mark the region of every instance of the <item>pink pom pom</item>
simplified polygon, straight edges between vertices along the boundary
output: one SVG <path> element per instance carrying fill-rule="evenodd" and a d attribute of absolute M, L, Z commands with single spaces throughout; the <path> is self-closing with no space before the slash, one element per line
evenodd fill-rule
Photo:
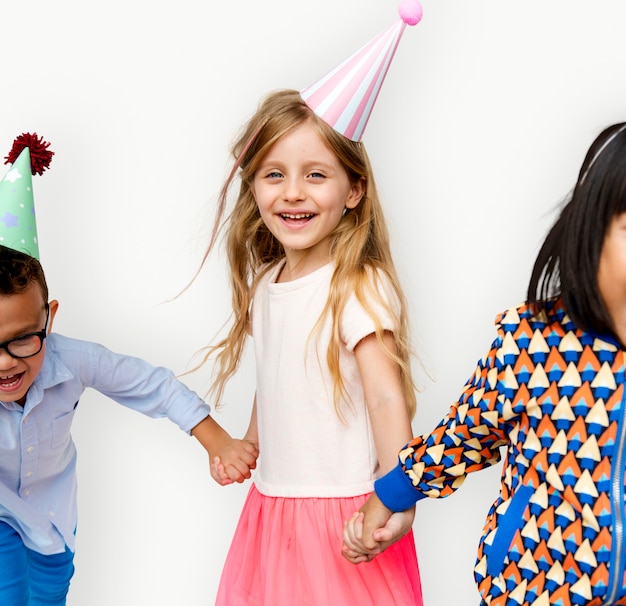
<path fill-rule="evenodd" d="M 423 14 L 422 6 L 418 0 L 403 0 L 399 6 L 398 10 L 401 18 L 407 25 L 413 26 L 421 21 Z"/>

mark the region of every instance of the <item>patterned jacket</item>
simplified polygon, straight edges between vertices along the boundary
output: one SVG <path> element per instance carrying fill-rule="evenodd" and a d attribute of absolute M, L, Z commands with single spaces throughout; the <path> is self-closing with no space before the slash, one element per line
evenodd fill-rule
<path fill-rule="evenodd" d="M 625 450 L 626 434 L 624 392 L 625 374 L 624 353 L 612 338 L 601 337 L 576 329 L 559 302 L 553 304 L 548 316 L 534 317 L 527 306 L 515 307 L 496 317 L 497 337 L 465 386 L 458 401 L 431 435 L 416 438 L 400 452 L 400 466 L 376 482 L 376 492 L 383 502 L 394 511 L 405 509 L 423 497 L 447 497 L 462 484 L 467 474 L 493 464 L 505 456 L 500 493 L 488 513 L 474 572 L 479 592 L 487 606 L 626 605 L 624 515 Z"/>

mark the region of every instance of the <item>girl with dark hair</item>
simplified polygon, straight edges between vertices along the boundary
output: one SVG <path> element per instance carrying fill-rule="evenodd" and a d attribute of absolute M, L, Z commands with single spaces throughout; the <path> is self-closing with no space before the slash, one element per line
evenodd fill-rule
<path fill-rule="evenodd" d="M 397 467 L 375 482 L 375 493 L 347 523 L 344 532 L 344 556 L 355 564 L 372 559 L 404 533 L 413 519 L 412 505 L 426 497 L 446 497 L 460 487 L 468 474 L 505 459 L 500 491 L 489 511 L 479 545 L 474 573 L 483 606 L 576 605 L 596 606 L 626 604 L 626 547 L 624 528 L 626 437 L 626 123 L 611 125 L 597 137 L 588 152 L 571 195 L 546 238 L 535 263 L 529 285 L 527 303 L 500 314 L 496 320 L 497 336 L 447 415 L 430 435 L 415 438 L 401 450 Z"/>

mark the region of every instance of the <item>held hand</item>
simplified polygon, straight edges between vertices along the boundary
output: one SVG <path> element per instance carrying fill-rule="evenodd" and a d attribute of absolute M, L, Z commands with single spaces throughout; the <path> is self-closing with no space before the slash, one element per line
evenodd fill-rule
<path fill-rule="evenodd" d="M 374 537 L 374 533 L 383 528 L 391 517 L 392 513 L 380 500 L 374 492 L 363 505 L 359 511 L 363 513 L 362 543 L 365 549 L 369 552 L 381 548 L 379 539 Z"/>
<path fill-rule="evenodd" d="M 342 551 L 343 557 L 355 564 L 370 561 L 380 551 L 378 547 L 370 551 L 365 548 L 362 541 L 363 525 L 364 514 L 359 511 L 354 514 L 344 525 L 343 536 L 344 541 Z"/>
<path fill-rule="evenodd" d="M 373 537 L 374 532 L 383 528 L 393 513 L 384 506 L 374 492 L 358 511 L 344 526 L 344 546 L 341 554 L 350 561 L 356 564 L 370 560 L 382 551 L 382 546 L 378 540 Z"/>
<path fill-rule="evenodd" d="M 210 472 L 213 479 L 220 485 L 225 486 L 233 483 L 233 481 L 228 478 L 228 476 L 219 456 L 215 456 L 210 462 Z"/>
<path fill-rule="evenodd" d="M 258 446 L 254 443 L 247 440 L 230 439 L 224 442 L 210 461 L 210 467 L 211 475 L 215 481 L 221 485 L 228 485 L 234 482 L 241 483 L 251 477 L 251 470 L 256 469 L 256 461 L 259 455 Z"/>
<path fill-rule="evenodd" d="M 391 545 L 403 537 L 411 528 L 414 520 L 415 510 L 415 506 L 407 510 L 393 513 L 387 522 L 384 527 L 378 529 L 373 532 L 373 538 L 378 542 L 381 552 L 385 550 Z"/>
<path fill-rule="evenodd" d="M 356 564 L 370 560 L 382 551 L 382 544 L 373 536 L 375 532 L 383 528 L 392 515 L 391 511 L 385 507 L 374 492 L 368 499 L 361 508 L 344 526 L 344 546 L 341 554 L 350 561 Z"/>
<path fill-rule="evenodd" d="M 374 493 L 363 506 L 344 526 L 344 544 L 342 554 L 348 560 L 356 564 L 369 561 L 402 537 L 411 529 L 414 520 L 415 508 L 392 514 Z"/>

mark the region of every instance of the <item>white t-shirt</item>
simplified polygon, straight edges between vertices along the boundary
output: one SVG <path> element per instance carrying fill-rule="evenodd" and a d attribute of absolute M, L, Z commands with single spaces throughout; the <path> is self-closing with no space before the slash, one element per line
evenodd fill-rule
<path fill-rule="evenodd" d="M 282 265 L 272 269 L 261 279 L 255 292 L 252 311 L 252 331 L 255 349 L 257 372 L 257 414 L 260 454 L 255 480 L 258 490 L 264 495 L 290 497 L 334 497 L 355 496 L 371 492 L 378 470 L 378 461 L 354 351 L 355 346 L 366 336 L 376 331 L 374 321 L 352 295 L 348 301 L 341 318 L 340 368 L 351 402 L 342 402 L 343 423 L 337 413 L 333 399 L 333 382 L 326 363 L 326 357 L 332 322 L 328 316 L 319 332 L 311 333 L 326 304 L 334 265 L 328 264 L 301 278 L 283 284 L 275 282 Z M 371 302 L 383 329 L 393 331 L 396 324 L 388 312 Z M 383 298 L 397 303 L 387 279 L 379 272 Z"/>

